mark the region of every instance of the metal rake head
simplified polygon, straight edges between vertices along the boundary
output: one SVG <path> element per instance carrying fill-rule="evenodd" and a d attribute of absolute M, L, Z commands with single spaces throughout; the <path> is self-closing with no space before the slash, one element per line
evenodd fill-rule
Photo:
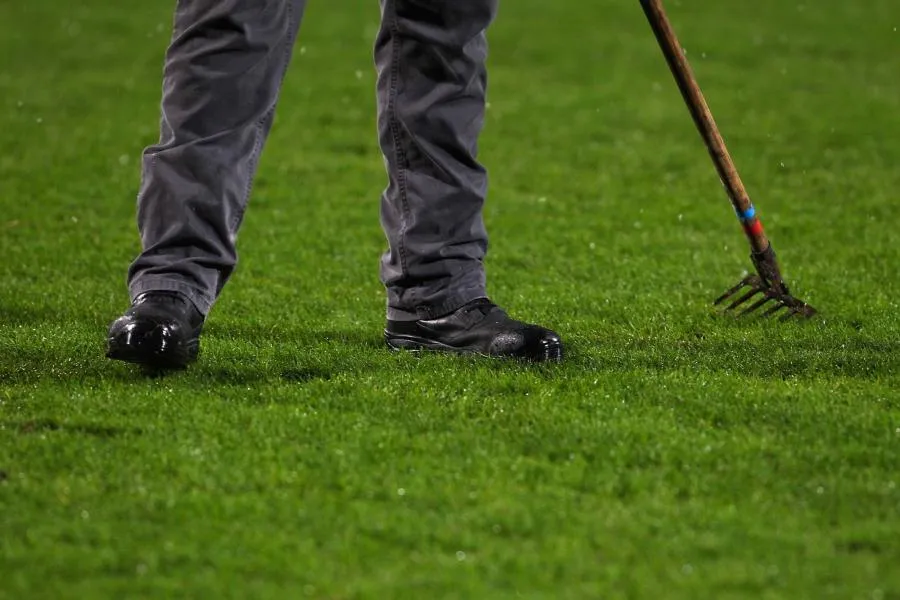
<path fill-rule="evenodd" d="M 805 319 L 811 318 L 817 311 L 806 303 L 792 296 L 784 286 L 774 287 L 768 284 L 759 275 L 748 275 L 737 284 L 715 300 L 714 305 L 722 305 L 728 302 L 724 309 L 725 313 L 734 314 L 737 318 L 757 313 L 761 318 L 777 317 L 780 321 L 786 321 L 796 316 Z M 752 300 L 752 304 L 746 304 Z"/>

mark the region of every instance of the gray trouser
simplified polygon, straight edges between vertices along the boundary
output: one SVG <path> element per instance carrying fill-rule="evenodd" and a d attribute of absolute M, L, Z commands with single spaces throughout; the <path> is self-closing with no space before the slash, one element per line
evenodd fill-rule
<path fill-rule="evenodd" d="M 131 298 L 146 291 L 173 290 L 186 294 L 205 315 L 210 309 L 236 265 L 235 240 L 249 197 L 255 170 L 272 122 L 281 82 L 289 63 L 306 0 L 178 0 L 173 36 L 165 61 L 160 142 L 145 150 L 137 216 L 143 251 L 128 270 Z M 477 139 L 484 120 L 486 81 L 486 31 L 497 10 L 497 0 L 381 0 L 382 22 L 375 44 L 379 142 L 388 167 L 389 183 L 381 199 L 381 221 L 389 245 L 381 260 L 381 278 L 387 290 L 388 319 L 409 319 L 443 315 L 486 293 L 483 263 L 488 241 L 481 213 L 487 186 L 486 172 L 476 159 Z"/>

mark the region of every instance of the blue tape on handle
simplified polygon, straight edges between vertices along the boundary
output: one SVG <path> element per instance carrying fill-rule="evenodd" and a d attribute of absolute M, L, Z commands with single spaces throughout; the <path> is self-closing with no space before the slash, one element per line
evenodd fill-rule
<path fill-rule="evenodd" d="M 752 205 L 745 211 L 737 213 L 741 221 L 749 221 L 753 219 L 756 215 L 755 209 Z"/>

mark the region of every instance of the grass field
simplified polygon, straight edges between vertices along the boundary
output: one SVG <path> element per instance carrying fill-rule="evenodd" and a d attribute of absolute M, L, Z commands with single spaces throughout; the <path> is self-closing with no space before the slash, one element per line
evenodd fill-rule
<path fill-rule="evenodd" d="M 156 139 L 162 54 L 169 36 L 171 1 L 113 4 L 100 0 L 0 2 L 0 598 L 807 598 L 900 599 L 900 236 L 896 214 L 900 174 L 900 14 L 894 0 L 795 2 L 670 1 L 669 12 L 795 291 L 822 312 L 809 324 L 738 323 L 712 313 L 709 301 L 750 267 L 744 239 L 636 2 L 505 2 L 492 34 L 490 109 L 480 155 L 493 174 L 486 218 L 493 241 L 487 264 L 492 297 L 512 313 L 560 330 L 570 349 L 566 364 L 536 367 L 457 357 L 392 354 L 382 348 L 383 299 L 376 263 L 384 245 L 376 200 L 386 181 L 375 138 L 371 45 L 379 14 L 374 0 L 311 3 L 239 243 L 241 266 L 209 319 L 201 363 L 183 373 L 152 379 L 102 357 L 106 325 L 126 307 L 125 270 L 139 248 L 133 213 L 141 149 Z"/>

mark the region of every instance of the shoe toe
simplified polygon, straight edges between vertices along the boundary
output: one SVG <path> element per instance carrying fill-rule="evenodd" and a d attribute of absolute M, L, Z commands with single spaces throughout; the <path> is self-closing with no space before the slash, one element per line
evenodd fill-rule
<path fill-rule="evenodd" d="M 537 362 L 558 361 L 562 359 L 562 343 L 558 334 L 542 327 L 534 325 L 530 325 L 518 330 L 499 333 L 492 338 L 488 355 L 518 357 Z"/>
<path fill-rule="evenodd" d="M 523 356 L 527 354 L 528 343 L 528 339 L 525 331 L 512 331 L 495 334 L 490 341 L 490 345 L 486 353 L 491 356 Z"/>
<path fill-rule="evenodd" d="M 132 318 L 125 316 L 113 323 L 109 330 L 107 356 L 116 359 L 140 363 L 177 366 L 186 363 L 189 359 L 190 353 L 185 344 L 184 333 L 177 323 L 160 319 Z"/>
<path fill-rule="evenodd" d="M 172 341 L 175 337 L 173 324 L 153 320 L 135 319 L 128 319 L 114 327 L 110 337 L 115 339 L 122 344 L 137 349 L 163 351 L 172 344 Z"/>
<path fill-rule="evenodd" d="M 550 361 L 561 361 L 563 356 L 563 346 L 559 335 L 553 331 L 537 326 L 530 326 L 525 329 L 524 336 L 524 354 L 528 359 L 539 362 Z"/>

